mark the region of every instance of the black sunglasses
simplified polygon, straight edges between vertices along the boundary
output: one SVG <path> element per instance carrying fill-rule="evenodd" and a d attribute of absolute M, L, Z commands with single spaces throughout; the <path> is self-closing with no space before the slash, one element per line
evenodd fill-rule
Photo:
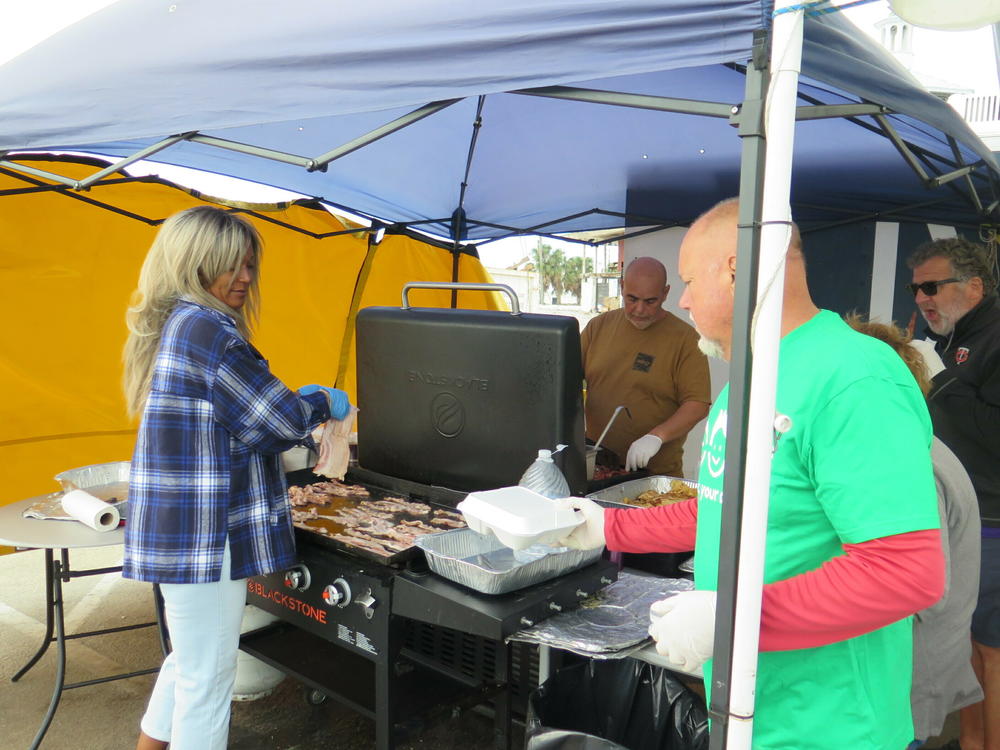
<path fill-rule="evenodd" d="M 927 296 L 935 296 L 938 292 L 941 285 L 958 282 L 962 280 L 955 278 L 942 279 L 944 280 L 927 281 L 920 283 L 914 283 L 906 284 L 905 288 L 909 290 L 915 298 L 918 290 Z"/>

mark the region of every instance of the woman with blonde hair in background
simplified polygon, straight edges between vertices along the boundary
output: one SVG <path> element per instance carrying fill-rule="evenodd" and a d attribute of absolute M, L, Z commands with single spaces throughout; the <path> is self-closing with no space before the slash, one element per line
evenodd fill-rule
<path fill-rule="evenodd" d="M 344 419 L 351 409 L 345 392 L 315 385 L 292 391 L 271 374 L 267 363 L 248 340 L 259 309 L 259 272 L 262 249 L 259 234 L 245 218 L 212 206 L 198 206 L 169 217 L 162 225 L 145 259 L 127 319 L 130 333 L 124 351 L 124 389 L 130 414 L 142 417 L 131 465 L 123 576 L 160 584 L 173 651 L 164 660 L 143 719 L 137 750 L 221 750 L 227 746 L 231 698 L 248 577 L 273 572 L 294 564 L 294 537 L 280 453 L 300 443 L 314 447 L 310 432 L 328 419 Z"/>
<path fill-rule="evenodd" d="M 927 739 L 941 734 L 947 714 L 982 700 L 982 692 L 971 664 L 971 621 L 978 594 L 980 550 L 980 520 L 976 494 L 967 473 L 952 451 L 935 436 L 930 447 L 941 521 L 941 537 L 946 563 L 945 594 L 936 604 L 914 614 L 911 702 L 915 740 L 910 749 L 918 747 Z M 856 330 L 885 342 L 904 360 L 925 396 L 930 391 L 930 374 L 923 353 L 911 344 L 909 334 L 894 325 L 863 321 L 859 315 L 850 314 L 845 321 Z"/>

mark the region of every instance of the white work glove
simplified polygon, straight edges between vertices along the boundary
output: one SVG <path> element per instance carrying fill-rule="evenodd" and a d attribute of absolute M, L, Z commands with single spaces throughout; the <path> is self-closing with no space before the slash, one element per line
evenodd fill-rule
<path fill-rule="evenodd" d="M 604 523 L 604 508 L 593 501 L 585 498 L 570 497 L 554 501 L 562 507 L 582 512 L 585 521 L 576 527 L 565 537 L 557 541 L 557 545 L 574 549 L 583 550 L 597 549 L 605 546 Z"/>
<path fill-rule="evenodd" d="M 940 356 L 936 351 L 934 342 L 929 339 L 920 340 L 914 339 L 908 343 L 921 354 L 928 369 L 929 376 L 932 378 L 946 368 Z"/>
<path fill-rule="evenodd" d="M 625 466 L 626 470 L 631 471 L 645 468 L 653 456 L 660 450 L 663 441 L 658 437 L 652 434 L 646 434 L 633 442 L 628 449 Z"/>
<path fill-rule="evenodd" d="M 656 650 L 670 662 L 691 672 L 699 667 L 713 655 L 716 602 L 716 592 L 695 590 L 682 592 L 652 604 L 650 608 L 651 622 L 649 633 L 656 642 Z"/>

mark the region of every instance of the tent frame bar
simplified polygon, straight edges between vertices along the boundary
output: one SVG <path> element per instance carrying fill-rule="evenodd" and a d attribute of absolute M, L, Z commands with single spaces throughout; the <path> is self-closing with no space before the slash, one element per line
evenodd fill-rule
<path fill-rule="evenodd" d="M 307 167 L 308 171 L 324 171 L 329 163 L 400 130 L 448 107 L 462 100 L 460 97 L 432 102 L 422 106 L 400 117 L 319 156 L 312 160 L 312 165 Z"/>
<path fill-rule="evenodd" d="M 551 86 L 513 91 L 509 93 L 642 109 L 725 118 L 731 118 L 739 114 L 740 105 L 648 95 L 629 94 L 602 90 L 560 86 Z M 891 114 L 892 110 L 884 106 L 870 103 L 851 103 L 853 104 L 800 106 L 796 111 L 796 121 L 827 119 L 868 115 Z"/>

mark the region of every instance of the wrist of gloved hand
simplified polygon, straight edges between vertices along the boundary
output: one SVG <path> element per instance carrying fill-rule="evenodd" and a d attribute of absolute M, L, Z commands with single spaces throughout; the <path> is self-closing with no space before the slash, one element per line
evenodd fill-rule
<path fill-rule="evenodd" d="M 339 389 L 331 387 L 319 385 L 307 385 L 299 388 L 299 393 L 303 395 L 308 395 L 312 393 L 323 392 L 327 395 L 331 418 L 338 420 L 342 420 L 348 416 L 351 405 L 347 393 Z"/>
<path fill-rule="evenodd" d="M 632 471 L 645 468 L 654 455 L 659 451 L 663 443 L 662 439 L 657 436 L 650 433 L 639 438 L 632 443 L 628 450 L 625 467 L 628 471 Z"/>

